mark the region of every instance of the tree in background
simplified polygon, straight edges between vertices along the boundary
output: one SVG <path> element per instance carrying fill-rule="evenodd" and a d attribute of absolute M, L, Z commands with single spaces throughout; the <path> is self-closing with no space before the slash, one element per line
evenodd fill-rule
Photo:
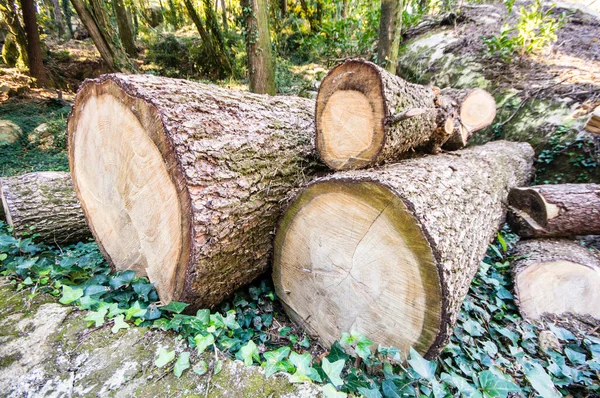
<path fill-rule="evenodd" d="M 0 0 L 0 12 L 7 25 L 10 32 L 13 36 L 19 52 L 19 60 L 23 67 L 28 67 L 27 42 L 24 28 L 19 19 L 19 14 L 17 6 L 14 0 Z"/>
<path fill-rule="evenodd" d="M 271 43 L 268 22 L 267 0 L 241 0 L 242 10 L 244 16 L 249 78 L 250 82 L 250 91 L 257 93 L 275 95 L 276 91 L 274 67 L 271 50 Z"/>
<path fill-rule="evenodd" d="M 129 21 L 129 16 L 127 10 L 124 5 L 123 0 L 112 0 L 113 9 L 117 23 L 119 35 L 123 47 L 129 56 L 134 57 L 137 55 L 137 49 L 135 43 L 134 37 L 134 33 L 131 25 Z"/>
<path fill-rule="evenodd" d="M 43 56 L 42 54 L 35 7 L 33 0 L 21 0 L 21 7 L 23 15 L 24 27 L 27 40 L 27 51 L 30 75 L 35 78 L 38 85 L 43 86 L 47 85 L 49 82 L 48 76 L 43 64 Z"/>
<path fill-rule="evenodd" d="M 72 17 L 72 12 L 70 2 L 69 0 L 61 0 L 62 10 L 63 8 L 65 24 L 69 34 L 68 38 L 73 38 L 73 28 L 71 19 Z"/>
<path fill-rule="evenodd" d="M 404 0 L 381 0 L 381 12 L 379 30 L 379 37 L 377 57 L 379 63 L 388 71 L 395 74 L 397 66 L 399 46 L 401 41 L 402 19 Z"/>
<path fill-rule="evenodd" d="M 79 17 L 91 36 L 102 58 L 112 71 L 127 72 L 134 71 L 134 66 L 123 48 L 119 39 L 115 34 L 113 27 L 110 24 L 108 13 L 105 7 L 105 3 L 99 0 L 90 0 L 89 8 L 83 0 L 71 0 L 72 3 Z"/>

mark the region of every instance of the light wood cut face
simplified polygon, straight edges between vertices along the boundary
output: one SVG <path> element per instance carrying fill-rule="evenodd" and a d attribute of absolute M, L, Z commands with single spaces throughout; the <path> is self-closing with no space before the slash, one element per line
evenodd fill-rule
<path fill-rule="evenodd" d="M 277 292 L 292 318 L 306 327 L 328 345 L 339 339 L 343 332 L 355 331 L 365 335 L 377 344 L 398 347 L 405 355 L 411 346 L 423 353 L 431 346 L 439 328 L 441 295 L 438 276 L 431 252 L 420 230 L 402 202 L 386 188 L 371 182 L 342 184 L 330 182 L 313 185 L 307 189 L 286 213 L 276 239 L 274 277 Z"/>
<path fill-rule="evenodd" d="M 132 111 L 119 99 L 109 94 L 100 94 L 88 98 L 77 110 L 77 122 L 72 138 L 72 162 L 74 180 L 88 220 L 92 220 L 95 236 L 118 270 L 135 270 L 137 275 L 147 275 L 150 281 L 155 283 L 162 302 L 172 301 L 174 275 L 181 252 L 182 231 L 181 220 L 181 209 L 176 188 L 170 177 L 162 156 L 157 147 Z"/>
<path fill-rule="evenodd" d="M 465 99 L 460 110 L 461 123 L 469 132 L 475 132 L 491 124 L 496 115 L 496 103 L 494 99 L 487 91 L 480 89 L 474 89 Z"/>
<path fill-rule="evenodd" d="M 579 314 L 588 314 L 600 320 L 600 272 L 595 269 L 568 261 L 560 260 L 555 262 L 538 263 L 527 268 L 517 275 L 516 283 L 519 294 L 520 309 L 529 320 L 539 319 L 543 313 L 559 314 L 567 312 Z"/>
<path fill-rule="evenodd" d="M 368 99 L 363 93 L 353 90 L 343 90 L 333 93 L 326 105 L 322 115 L 322 123 L 323 141 L 327 152 L 333 161 L 345 163 L 352 158 L 358 159 L 361 154 L 373 144 L 374 126 L 374 114 Z"/>

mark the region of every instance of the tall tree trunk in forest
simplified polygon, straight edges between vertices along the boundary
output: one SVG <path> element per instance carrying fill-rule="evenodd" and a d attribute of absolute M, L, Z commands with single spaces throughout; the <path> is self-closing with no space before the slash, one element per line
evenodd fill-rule
<path fill-rule="evenodd" d="M 180 23 L 178 15 L 177 10 L 173 1 L 174 0 L 170 0 L 168 1 L 169 7 L 169 22 L 173 27 L 175 30 L 179 29 L 179 23 Z"/>
<path fill-rule="evenodd" d="M 62 6 L 64 14 L 65 20 L 65 24 L 69 33 L 69 38 L 73 38 L 73 28 L 71 18 L 72 18 L 72 14 L 70 6 L 70 1 L 68 0 L 62 0 Z"/>
<path fill-rule="evenodd" d="M 288 9 L 287 0 L 279 0 L 280 9 L 281 17 L 283 18 L 287 15 Z"/>
<path fill-rule="evenodd" d="M 241 3 L 244 11 L 246 35 L 246 45 L 250 86 L 250 91 L 257 93 L 276 95 L 275 76 L 271 48 L 271 44 L 268 23 L 267 0 L 242 0 Z"/>
<path fill-rule="evenodd" d="M 221 4 L 222 12 L 222 22 L 223 28 L 225 32 L 228 32 L 229 28 L 228 27 L 227 12 L 226 1 L 224 0 L 220 0 Z"/>
<path fill-rule="evenodd" d="M 382 0 L 381 5 L 381 11 L 379 31 L 378 56 L 378 61 L 385 69 L 394 74 L 396 73 L 399 46 L 401 38 L 402 18 L 402 13 L 404 4 L 404 0 Z"/>
<path fill-rule="evenodd" d="M 347 13 L 349 6 L 349 0 L 343 0 L 342 2 L 341 15 L 341 19 L 345 19 L 347 15 Z"/>
<path fill-rule="evenodd" d="M 52 10 L 59 38 L 64 38 L 66 33 L 65 30 L 65 26 L 62 15 L 61 8 L 60 3 L 59 5 L 59 0 L 50 0 L 50 2 L 52 6 Z"/>
<path fill-rule="evenodd" d="M 21 0 L 21 6 L 23 14 L 24 27 L 27 39 L 27 52 L 29 63 L 29 69 L 30 75 L 36 79 L 36 83 L 41 86 L 47 85 L 49 81 L 48 76 L 43 64 L 43 57 L 38 28 L 35 6 L 33 0 Z"/>
<path fill-rule="evenodd" d="M 123 0 L 112 0 L 112 2 L 115 13 L 120 38 L 122 43 L 125 50 L 129 56 L 134 57 L 137 55 L 137 49 L 135 44 L 134 37 L 131 25 L 130 25 L 127 11 L 123 3 Z"/>
<path fill-rule="evenodd" d="M 76 12 L 92 38 L 102 58 L 105 62 L 113 71 L 126 72 L 130 72 L 134 70 L 133 64 L 123 49 L 120 42 L 111 25 L 105 8 L 103 2 L 96 0 L 91 0 L 89 9 L 83 0 L 71 0 Z"/>
<path fill-rule="evenodd" d="M 28 67 L 27 42 L 25 31 L 19 19 L 19 13 L 14 0 L 0 0 L 0 11 L 4 20 L 7 24 L 10 32 L 15 38 L 17 46 L 19 50 L 19 57 L 24 66 Z"/>

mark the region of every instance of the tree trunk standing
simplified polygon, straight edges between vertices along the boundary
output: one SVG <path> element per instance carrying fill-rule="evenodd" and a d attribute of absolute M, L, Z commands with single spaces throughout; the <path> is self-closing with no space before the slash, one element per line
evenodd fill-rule
<path fill-rule="evenodd" d="M 513 252 L 512 273 L 514 282 L 515 300 L 523 317 L 530 320 L 540 319 L 545 314 L 560 315 L 567 318 L 575 316 L 591 316 L 600 321 L 600 261 L 598 255 L 575 242 L 567 240 L 549 239 L 520 241 Z"/>
<path fill-rule="evenodd" d="M 179 29 L 180 23 L 178 14 L 174 3 L 173 0 L 169 0 L 168 2 L 169 6 L 169 22 L 173 27 L 175 30 Z"/>
<path fill-rule="evenodd" d="M 69 173 L 59 172 L 38 172 L 0 179 L 0 205 L 4 210 L 7 222 L 13 229 L 15 236 L 22 237 L 32 233 L 37 234 L 39 239 L 45 242 L 63 244 L 85 240 L 92 237 L 80 205 L 75 194 Z M 36 227 L 33 231 L 29 227 Z"/>
<path fill-rule="evenodd" d="M 463 116 L 469 124 L 479 123 L 485 125 L 491 124 L 490 113 L 495 114 L 495 100 L 483 90 L 489 101 L 482 101 L 479 96 L 466 96 L 462 103 L 442 94 L 438 88 L 410 83 L 370 62 L 358 59 L 348 60 L 332 69 L 322 82 L 317 96 L 316 123 L 316 147 L 323 161 L 334 170 L 358 169 L 398 160 L 415 151 L 436 153 L 454 133 L 456 125 L 461 125 Z"/>
<path fill-rule="evenodd" d="M 246 46 L 248 62 L 249 82 L 250 91 L 254 93 L 276 95 L 275 74 L 272 56 L 271 45 L 268 23 L 267 0 L 242 0 L 241 3 L 245 21 L 246 41 Z"/>
<path fill-rule="evenodd" d="M 90 35 L 103 60 L 104 60 L 108 67 L 115 71 L 129 72 L 135 69 L 131 61 L 123 49 L 117 35 L 116 35 L 112 26 L 110 25 L 108 16 L 104 7 L 103 3 L 98 0 L 91 0 L 89 9 L 83 0 L 71 0 L 72 3 L 80 19 L 86 28 Z"/>
<path fill-rule="evenodd" d="M 205 84 L 146 75 L 105 75 L 99 79 L 86 81 L 79 91 L 68 124 L 69 159 L 75 188 L 96 241 L 111 265 L 120 270 L 132 268 L 155 283 L 163 304 L 173 300 L 190 303 L 193 307 L 214 306 L 237 289 L 263 273 L 269 265 L 272 247 L 272 232 L 281 213 L 282 202 L 292 189 L 304 184 L 307 178 L 315 173 L 318 164 L 313 143 L 314 101 L 295 97 L 273 97 L 228 90 Z"/>
<path fill-rule="evenodd" d="M 341 19 L 345 19 L 346 18 L 349 6 L 350 0 L 343 0 L 341 5 L 342 5 L 341 11 L 340 16 L 341 14 Z"/>
<path fill-rule="evenodd" d="M 402 36 L 401 34 L 402 24 L 402 15 L 404 4 L 404 0 L 382 0 L 381 5 L 381 11 L 379 31 L 378 54 L 378 60 L 379 64 L 392 74 L 396 74 L 397 63 L 399 47 Z"/>
<path fill-rule="evenodd" d="M 25 31 L 19 19 L 19 12 L 14 0 L 0 0 L 0 11 L 4 20 L 7 23 L 9 30 L 15 38 L 17 46 L 19 50 L 19 57 L 24 67 L 28 67 L 27 39 L 25 33 Z"/>
<path fill-rule="evenodd" d="M 57 30 L 59 38 L 63 39 L 67 37 L 66 34 L 65 25 L 62 14 L 61 9 L 61 5 L 59 4 L 59 0 L 49 0 L 52 5 L 52 10 L 54 15 L 54 19 L 57 27 Z"/>
<path fill-rule="evenodd" d="M 293 200 L 279 222 L 275 240 L 273 278 L 276 292 L 290 317 L 328 345 L 340 338 L 343 332 L 355 331 L 384 346 L 394 346 L 406 355 L 411 347 L 430 358 L 435 357 L 447 342 L 468 289 L 491 240 L 495 237 L 505 217 L 505 201 L 510 187 L 527 183 L 532 174 L 534 152 L 529 144 L 497 141 L 486 145 L 460 150 L 459 155 L 447 154 L 411 159 L 377 169 L 341 172 L 315 180 Z"/>
<path fill-rule="evenodd" d="M 223 30 L 227 33 L 229 29 L 228 25 L 227 10 L 226 5 L 226 1 L 224 0 L 220 0 L 221 4 L 222 12 L 222 18 Z"/>
<path fill-rule="evenodd" d="M 287 16 L 288 11 L 288 7 L 287 0 L 279 0 L 279 4 L 280 8 L 281 18 L 283 18 Z"/>
<path fill-rule="evenodd" d="M 46 86 L 49 82 L 48 76 L 43 63 L 43 57 L 38 28 L 35 6 L 33 0 L 20 0 L 23 16 L 24 25 L 27 41 L 27 51 L 29 66 L 29 71 L 31 76 L 36 79 L 36 84 L 40 86 Z"/>
<path fill-rule="evenodd" d="M 118 27 L 119 36 L 125 50 L 129 56 L 134 57 L 137 55 L 137 49 L 135 43 L 134 36 L 131 25 L 130 25 L 127 11 L 123 3 L 123 0 L 112 0 L 112 2 Z"/>
<path fill-rule="evenodd" d="M 578 235 L 600 235 L 600 185 L 594 184 L 560 184 L 556 185 L 545 185 L 522 188 L 516 188 L 511 191 L 508 198 L 511 209 L 509 220 L 519 235 L 526 238 L 553 237 L 570 237 Z"/>
<path fill-rule="evenodd" d="M 69 39 L 73 38 L 73 28 L 71 18 L 72 18 L 72 14 L 70 6 L 70 0 L 62 0 L 62 7 L 64 14 L 65 20 L 65 24 L 69 33 L 68 39 L 69 37 Z"/>

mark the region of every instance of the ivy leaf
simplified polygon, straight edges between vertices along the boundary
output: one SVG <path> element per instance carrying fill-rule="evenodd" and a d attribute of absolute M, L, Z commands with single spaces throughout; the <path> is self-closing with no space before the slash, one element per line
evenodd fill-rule
<path fill-rule="evenodd" d="M 296 372 L 290 377 L 290 381 L 294 383 L 298 382 L 313 381 L 321 382 L 322 381 L 320 376 L 316 370 L 310 366 L 311 359 L 311 355 L 307 353 L 303 354 L 299 354 L 295 352 L 291 352 L 290 357 L 290 361 L 296 368 Z"/>
<path fill-rule="evenodd" d="M 567 347 L 564 351 L 565 354 L 572 363 L 578 365 L 584 364 L 586 360 L 586 355 Z"/>
<path fill-rule="evenodd" d="M 276 373 L 280 371 L 285 371 L 286 369 L 285 363 L 287 363 L 286 359 L 290 353 L 290 347 L 285 346 L 273 351 L 265 352 L 263 355 L 266 360 L 265 373 L 267 378 Z"/>
<path fill-rule="evenodd" d="M 355 350 L 356 354 L 364 360 L 368 360 L 371 356 L 371 352 L 370 348 L 374 343 L 363 335 L 359 335 L 356 340 L 356 346 Z"/>
<path fill-rule="evenodd" d="M 240 354 L 246 366 L 251 366 L 253 363 L 253 359 L 256 359 L 260 363 L 260 359 L 257 345 L 250 339 L 247 344 L 243 346 L 240 350 Z"/>
<path fill-rule="evenodd" d="M 222 364 L 223 364 L 222 360 L 217 360 L 215 363 L 213 370 L 213 375 L 217 375 L 221 372 L 222 368 Z"/>
<path fill-rule="evenodd" d="M 337 391 L 337 390 L 332 384 L 328 384 L 323 387 L 322 386 L 322 391 L 325 398 L 346 398 L 347 394 Z"/>
<path fill-rule="evenodd" d="M 232 330 L 236 330 L 240 328 L 240 326 L 237 322 L 235 318 L 236 318 L 236 314 L 235 310 L 232 310 L 228 311 L 227 316 L 224 320 L 224 325 L 228 328 Z"/>
<path fill-rule="evenodd" d="M 483 398 L 482 392 L 480 392 L 465 379 L 453 373 L 453 374 L 442 373 L 441 380 L 453 386 L 463 395 L 468 398 Z"/>
<path fill-rule="evenodd" d="M 63 285 L 62 288 L 62 295 L 60 300 L 59 301 L 61 304 L 68 305 L 72 303 L 80 298 L 84 295 L 83 289 L 79 288 L 74 289 L 67 285 Z"/>
<path fill-rule="evenodd" d="M 165 348 L 161 348 L 159 351 L 157 359 L 155 360 L 155 364 L 158 368 L 162 368 L 163 367 L 175 359 L 175 351 L 169 351 Z"/>
<path fill-rule="evenodd" d="M 132 306 L 128 309 L 125 311 L 126 319 L 130 320 L 135 317 L 135 318 L 139 318 L 143 316 L 146 312 L 147 311 L 146 309 L 142 309 L 139 302 L 137 301 L 136 301 L 133 306 Z"/>
<path fill-rule="evenodd" d="M 183 373 L 184 371 L 190 367 L 190 363 L 189 359 L 190 357 L 190 353 L 188 352 L 182 352 L 179 356 L 174 366 L 174 375 L 179 378 Z"/>
<path fill-rule="evenodd" d="M 331 347 L 330 351 L 327 357 L 330 362 L 334 362 L 338 360 L 343 359 L 345 360 L 349 358 L 349 355 L 345 353 L 345 352 L 343 348 L 338 341 L 335 341 Z"/>
<path fill-rule="evenodd" d="M 205 326 L 209 324 L 210 318 L 210 311 L 207 309 L 201 309 L 197 311 L 196 316 L 196 317 L 201 324 Z"/>
<path fill-rule="evenodd" d="M 483 335 L 484 330 L 479 323 L 473 320 L 469 319 L 469 320 L 463 323 L 463 327 L 466 332 L 470 335 L 474 337 L 479 337 Z"/>
<path fill-rule="evenodd" d="M 207 373 L 208 369 L 208 367 L 206 361 L 202 360 L 201 360 L 192 368 L 193 372 L 201 376 Z"/>
<path fill-rule="evenodd" d="M 527 379 L 538 394 L 545 398 L 560 398 L 561 395 L 554 386 L 552 379 L 538 363 L 528 362 L 524 364 L 524 372 Z"/>
<path fill-rule="evenodd" d="M 555 334 L 558 339 L 567 341 L 572 340 L 576 340 L 576 337 L 569 331 L 563 328 L 554 326 L 553 324 L 549 324 L 549 329 Z"/>
<path fill-rule="evenodd" d="M 498 376 L 492 372 L 488 370 L 479 373 L 478 376 L 480 386 L 485 396 L 492 398 L 497 397 L 507 397 L 508 393 L 513 392 L 519 392 L 521 391 L 519 387 L 513 383 Z"/>
<path fill-rule="evenodd" d="M 98 327 L 102 326 L 105 322 L 105 317 L 108 312 L 108 310 L 107 306 L 102 306 L 99 310 L 94 312 L 91 312 L 83 319 L 89 322 L 94 322 L 94 327 Z"/>
<path fill-rule="evenodd" d="M 437 366 L 434 361 L 429 361 L 425 359 L 415 350 L 411 346 L 410 351 L 410 358 L 407 362 L 411 365 L 412 369 L 422 378 L 428 381 L 434 380 L 435 376 L 435 371 Z"/>
<path fill-rule="evenodd" d="M 127 286 L 132 282 L 135 276 L 135 271 L 129 270 L 120 273 L 111 277 L 109 281 L 109 286 L 114 290 L 115 290 L 123 286 Z"/>
<path fill-rule="evenodd" d="M 213 335 L 210 333 L 205 336 L 201 334 L 196 335 L 194 339 L 196 344 L 196 348 L 199 354 L 203 353 L 206 349 L 208 347 L 214 344 L 215 340 Z"/>
<path fill-rule="evenodd" d="M 341 386 L 344 383 L 340 376 L 346 361 L 345 359 L 341 359 L 332 363 L 326 358 L 324 358 L 321 364 L 323 370 L 328 377 L 332 384 L 337 387 Z"/>
<path fill-rule="evenodd" d="M 366 398 L 382 398 L 382 394 L 378 388 L 374 388 L 370 389 L 365 387 L 358 387 L 358 392 Z"/>
<path fill-rule="evenodd" d="M 391 379 L 387 379 L 382 382 L 382 390 L 384 397 L 389 398 L 401 398 L 400 391 L 400 390 L 396 384 Z"/>
<path fill-rule="evenodd" d="M 189 305 L 185 303 L 172 301 L 169 304 L 159 307 L 160 310 L 162 310 L 174 313 L 179 314 Z"/>
<path fill-rule="evenodd" d="M 125 322 L 124 319 L 124 315 L 120 315 L 116 316 L 113 320 L 114 324 L 111 330 L 113 334 L 119 333 L 118 332 L 122 329 L 126 329 L 130 328 L 130 325 Z"/>

